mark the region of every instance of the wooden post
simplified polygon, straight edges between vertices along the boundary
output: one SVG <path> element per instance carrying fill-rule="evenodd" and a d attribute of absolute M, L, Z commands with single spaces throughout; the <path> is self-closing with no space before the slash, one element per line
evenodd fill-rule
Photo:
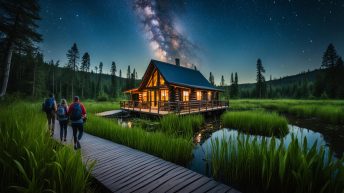
<path fill-rule="evenodd" d="M 177 104 L 177 111 L 180 115 L 180 101 L 178 101 Z"/>
<path fill-rule="evenodd" d="M 192 102 L 188 101 L 189 111 L 189 115 L 191 111 L 191 103 Z"/>
<path fill-rule="evenodd" d="M 158 115 L 160 111 L 160 101 L 158 101 Z"/>
<path fill-rule="evenodd" d="M 201 109 L 201 101 L 199 101 L 199 113 Z"/>
<path fill-rule="evenodd" d="M 151 100 L 149 103 L 149 112 L 151 112 Z"/>

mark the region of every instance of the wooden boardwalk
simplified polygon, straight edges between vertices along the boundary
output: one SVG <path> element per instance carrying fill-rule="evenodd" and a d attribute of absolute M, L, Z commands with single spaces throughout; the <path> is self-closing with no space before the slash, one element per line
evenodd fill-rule
<path fill-rule="evenodd" d="M 202 175 L 183 167 L 170 162 L 166 161 L 154 156 L 128 147 L 85 133 L 80 141 L 81 145 L 81 151 L 84 162 L 91 161 L 96 161 L 92 174 L 95 178 L 112 192 L 223 192 L 238 193 L 238 191 L 226 185 L 222 184 Z M 60 130 L 58 122 L 56 120 L 54 138 L 59 141 Z M 72 143 L 72 129 L 68 126 L 67 142 L 63 142 L 66 144 Z"/>

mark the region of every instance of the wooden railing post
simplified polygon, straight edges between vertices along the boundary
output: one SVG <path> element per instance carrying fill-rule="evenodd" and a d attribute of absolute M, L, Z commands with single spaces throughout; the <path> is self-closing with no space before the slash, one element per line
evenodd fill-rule
<path fill-rule="evenodd" d="M 158 101 L 158 115 L 160 111 L 160 101 Z"/>
<path fill-rule="evenodd" d="M 149 112 L 151 112 L 151 101 L 149 101 Z"/>
<path fill-rule="evenodd" d="M 191 111 L 191 101 L 186 102 L 188 103 L 189 109 L 189 115 Z"/>
<path fill-rule="evenodd" d="M 199 113 L 201 109 L 201 101 L 199 101 Z"/>

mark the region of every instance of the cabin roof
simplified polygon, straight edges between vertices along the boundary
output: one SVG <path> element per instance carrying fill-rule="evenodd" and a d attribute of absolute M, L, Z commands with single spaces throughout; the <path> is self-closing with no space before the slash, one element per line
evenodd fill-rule
<path fill-rule="evenodd" d="M 200 71 L 168 63 L 160 61 L 155 60 L 151 60 L 150 64 L 153 64 L 158 70 L 165 80 L 168 83 L 182 86 L 196 88 L 209 90 L 224 91 L 222 90 L 217 88 L 209 83 L 207 79 L 200 73 Z"/>

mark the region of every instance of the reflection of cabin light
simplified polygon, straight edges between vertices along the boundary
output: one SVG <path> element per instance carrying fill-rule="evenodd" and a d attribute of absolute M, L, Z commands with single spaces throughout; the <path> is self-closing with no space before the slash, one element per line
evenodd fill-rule
<path fill-rule="evenodd" d="M 196 137 L 195 141 L 197 142 L 195 143 L 200 143 L 202 136 L 200 132 Z"/>
<path fill-rule="evenodd" d="M 128 121 L 127 126 L 128 124 L 128 128 L 131 128 L 132 126 L 132 122 L 130 121 Z"/>

